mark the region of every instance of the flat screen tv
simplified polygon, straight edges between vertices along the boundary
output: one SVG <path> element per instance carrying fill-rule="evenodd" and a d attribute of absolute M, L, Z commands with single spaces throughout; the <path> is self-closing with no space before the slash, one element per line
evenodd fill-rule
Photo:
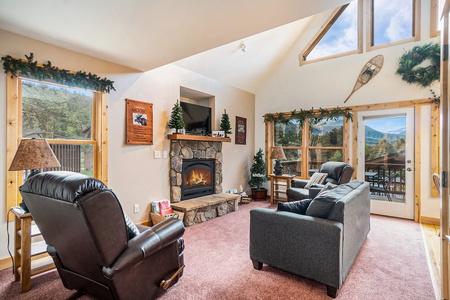
<path fill-rule="evenodd" d="M 211 135 L 211 108 L 209 107 L 184 102 L 180 102 L 183 112 L 183 119 L 185 126 L 186 134 L 195 135 Z"/>

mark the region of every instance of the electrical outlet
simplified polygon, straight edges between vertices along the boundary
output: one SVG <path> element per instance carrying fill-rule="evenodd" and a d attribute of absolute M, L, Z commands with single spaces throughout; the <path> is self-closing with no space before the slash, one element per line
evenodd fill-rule
<path fill-rule="evenodd" d="M 154 158 L 156 159 L 160 159 L 161 157 L 161 151 L 157 150 L 155 150 L 154 153 Z"/>
<path fill-rule="evenodd" d="M 133 207 L 133 211 L 134 213 L 138 213 L 139 211 L 139 204 L 134 204 Z"/>
<path fill-rule="evenodd" d="M 163 158 L 166 159 L 168 158 L 168 153 L 165 149 L 163 152 Z"/>

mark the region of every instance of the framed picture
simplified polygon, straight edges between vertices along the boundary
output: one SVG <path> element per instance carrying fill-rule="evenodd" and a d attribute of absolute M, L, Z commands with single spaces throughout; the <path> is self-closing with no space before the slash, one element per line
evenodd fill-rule
<path fill-rule="evenodd" d="M 225 137 L 225 132 L 223 131 L 212 131 L 212 137 L 216 137 L 223 138 Z"/>
<path fill-rule="evenodd" d="M 152 103 L 145 102 L 128 99 L 124 99 L 126 100 L 126 144 L 139 145 L 153 145 L 153 114 Z"/>
<path fill-rule="evenodd" d="M 246 118 L 236 116 L 235 135 L 235 144 L 237 144 L 246 145 Z"/>

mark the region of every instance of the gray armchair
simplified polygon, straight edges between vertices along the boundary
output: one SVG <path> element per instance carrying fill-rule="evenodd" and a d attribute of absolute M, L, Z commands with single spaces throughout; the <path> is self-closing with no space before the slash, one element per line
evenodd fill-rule
<path fill-rule="evenodd" d="M 114 193 L 99 180 L 77 173 L 56 171 L 40 173 L 28 179 L 20 188 L 22 196 L 45 240 L 48 252 L 52 257 L 62 281 L 66 288 L 101 299 L 151 299 L 178 281 L 184 267 L 184 242 L 182 236 L 185 230 L 181 220 L 171 218 L 152 227 L 134 225 L 124 214 L 120 204 Z"/>
<path fill-rule="evenodd" d="M 330 161 L 332 162 L 327 162 L 321 165 L 318 171 L 320 173 L 327 173 L 328 175 L 325 180 L 324 184 L 329 183 L 327 182 L 337 185 L 347 183 L 351 180 L 354 170 L 352 166 L 346 163 L 342 162 L 338 162 Z M 322 189 L 323 185 L 317 185 L 306 190 L 305 187 L 309 180 L 295 179 L 291 180 L 291 188 L 287 189 L 286 193 L 289 202 L 294 201 L 306 199 L 313 199 L 319 192 Z"/>

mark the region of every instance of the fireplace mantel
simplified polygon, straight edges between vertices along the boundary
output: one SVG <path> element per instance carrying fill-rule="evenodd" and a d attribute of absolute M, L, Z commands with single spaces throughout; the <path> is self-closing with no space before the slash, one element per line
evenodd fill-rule
<path fill-rule="evenodd" d="M 222 142 L 231 142 L 231 138 L 222 138 L 207 136 L 188 135 L 178 134 L 170 134 L 166 136 L 168 137 L 167 138 L 171 140 L 186 140 L 203 141 Z"/>

